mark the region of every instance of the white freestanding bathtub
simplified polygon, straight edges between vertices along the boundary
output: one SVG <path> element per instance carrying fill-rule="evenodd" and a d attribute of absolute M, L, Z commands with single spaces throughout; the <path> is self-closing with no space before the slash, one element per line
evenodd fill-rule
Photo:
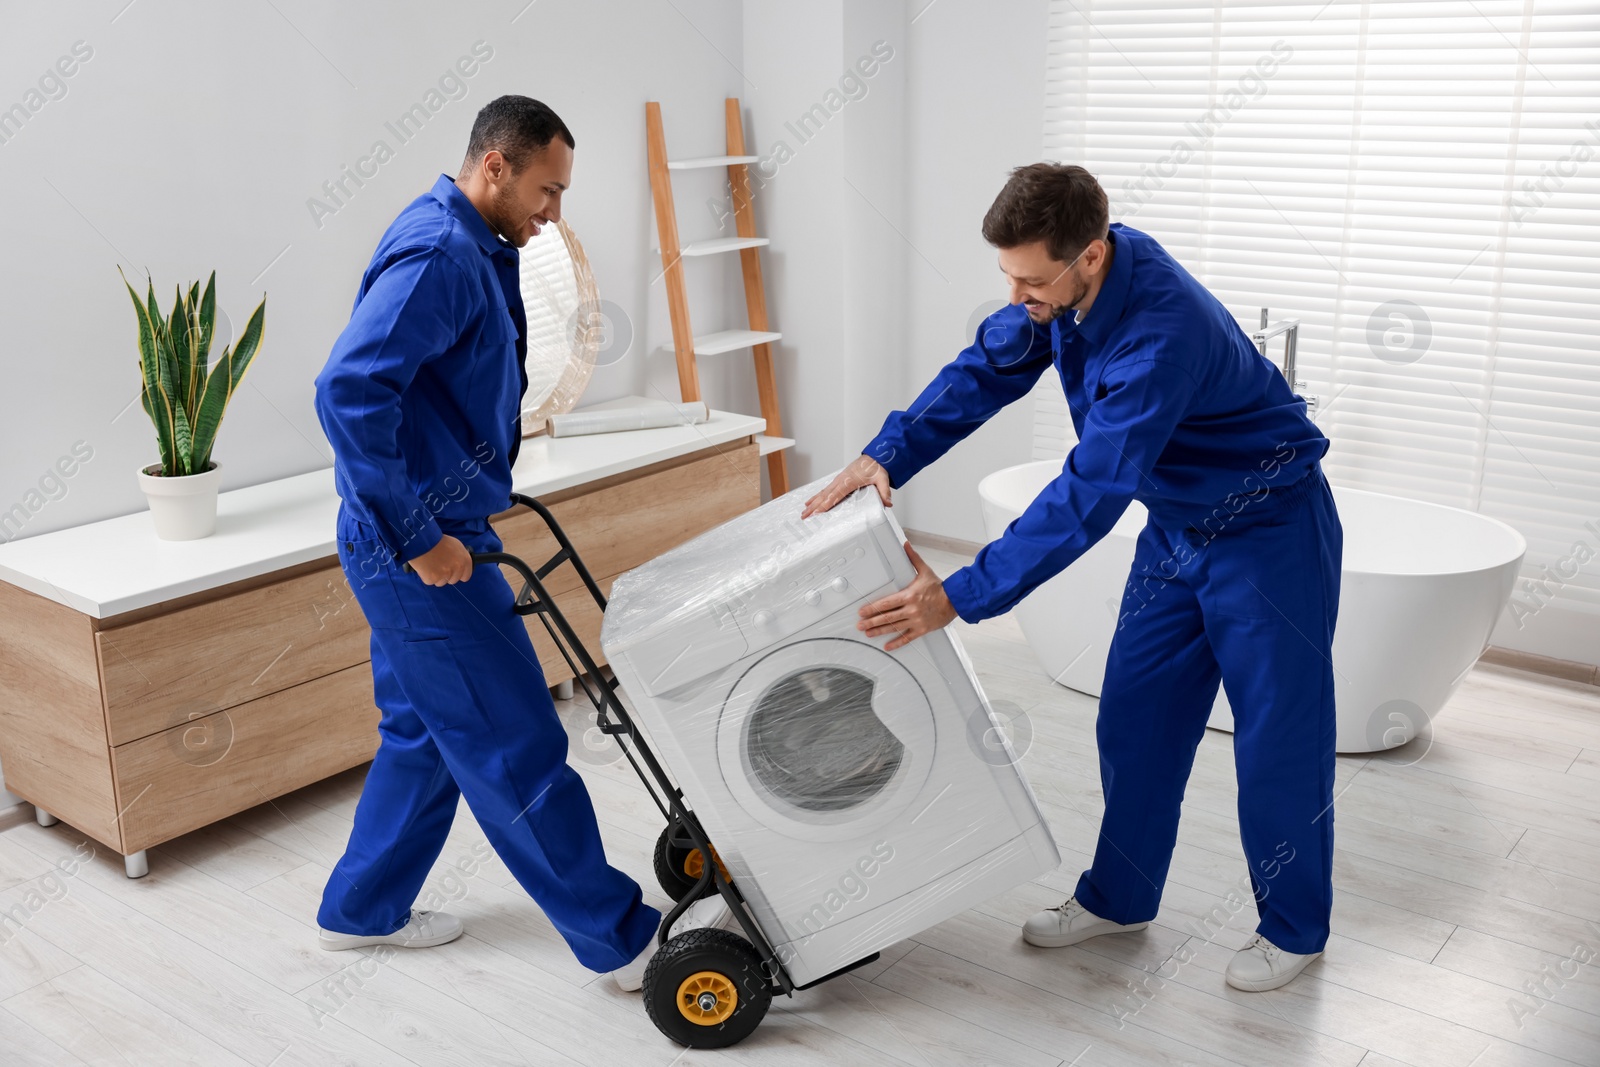
<path fill-rule="evenodd" d="M 1502 522 L 1465 510 L 1366 491 L 1333 488 L 1344 534 L 1340 605 L 1333 649 L 1336 690 L 1338 752 L 1371 752 L 1400 746 L 1420 734 L 1476 662 L 1509 598 L 1527 544 L 1521 534 Z M 1034 591 L 1015 609 L 1022 629 L 1043 669 L 1058 683 L 1093 696 L 1100 696 L 1106 659 L 1138 534 L 1147 519 L 1144 506 L 1134 501 L 1110 533 L 1064 571 Z M 985 477 L 979 488 L 987 536 L 997 539 L 1062 467 L 1051 459 L 1007 468 Z M 1221 689 L 1208 725 L 1230 730 L 1233 716 Z"/>

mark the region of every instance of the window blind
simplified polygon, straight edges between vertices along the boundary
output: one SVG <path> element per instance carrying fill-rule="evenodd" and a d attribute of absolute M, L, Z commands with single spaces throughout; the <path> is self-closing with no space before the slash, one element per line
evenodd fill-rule
<path fill-rule="evenodd" d="M 1054 0 L 1050 12 L 1045 138 L 1046 157 L 1081 164 L 1095 174 L 1111 199 L 1112 218 L 1154 235 L 1250 329 L 1265 305 L 1275 318 L 1299 317 L 1298 392 L 1320 399 L 1319 425 L 1334 443 L 1323 465 L 1334 483 L 1478 510 L 1516 526 L 1529 540 L 1523 579 L 1542 581 L 1583 542 L 1596 556 L 1559 585 L 1561 607 L 1585 615 L 1600 647 L 1600 101 L 1600 4 L 1503 0 L 1195 4 L 1161 0 Z M 1058 384 L 1048 378 L 1036 393 L 1036 455 L 1062 455 L 1072 438 Z M 1281 363 L 1281 338 L 1268 352 Z"/>

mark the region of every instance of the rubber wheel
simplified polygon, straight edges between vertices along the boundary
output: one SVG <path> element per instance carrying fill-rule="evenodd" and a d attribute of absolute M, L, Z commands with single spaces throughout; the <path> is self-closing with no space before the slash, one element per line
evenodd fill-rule
<path fill-rule="evenodd" d="M 703 860 L 698 848 L 678 846 L 671 842 L 677 827 L 673 824 L 663 829 L 657 841 L 653 859 L 654 872 L 662 889 L 674 901 L 681 901 L 697 884 L 703 870 Z M 724 878 L 728 878 L 728 873 L 720 858 L 715 857 Z"/>
<path fill-rule="evenodd" d="M 759 957 L 750 942 L 728 930 L 701 928 L 673 937 L 655 953 L 646 969 L 642 985 L 645 1008 L 652 1022 L 664 1035 L 682 1046 L 701 1049 L 724 1048 L 737 1043 L 754 1031 L 767 1012 L 771 1002 L 771 985 L 763 974 Z"/>

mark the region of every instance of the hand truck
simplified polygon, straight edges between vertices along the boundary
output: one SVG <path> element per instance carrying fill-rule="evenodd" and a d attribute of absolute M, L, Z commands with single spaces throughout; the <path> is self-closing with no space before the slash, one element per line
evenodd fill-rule
<path fill-rule="evenodd" d="M 659 946 L 644 974 L 643 995 L 648 1016 L 663 1034 L 690 1049 L 730 1047 L 752 1033 L 767 1012 L 773 995 L 789 996 L 879 959 L 877 952 L 801 986 L 794 984 L 772 945 L 755 920 L 694 813 L 662 767 L 619 698 L 614 683 L 607 678 L 544 587 L 544 580 L 560 566 L 569 562 L 603 613 L 608 601 L 550 510 L 534 498 L 514 492 L 509 499 L 537 513 L 554 537 L 559 550 L 536 570 L 517 556 L 504 552 L 471 553 L 473 564 L 492 563 L 513 567 L 525 581 L 512 606 L 517 615 L 537 615 L 596 713 L 596 724 L 603 733 L 614 737 L 666 821 L 655 848 L 653 864 L 659 885 L 676 903 L 659 926 Z M 670 929 L 692 903 L 714 891 L 720 895 L 745 935 L 717 928 L 696 928 L 671 938 Z"/>

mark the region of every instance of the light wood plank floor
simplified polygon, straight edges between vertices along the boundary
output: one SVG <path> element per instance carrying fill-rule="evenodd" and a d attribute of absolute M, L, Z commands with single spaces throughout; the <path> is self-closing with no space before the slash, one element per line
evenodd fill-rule
<path fill-rule="evenodd" d="M 42 830 L 26 805 L 0 816 L 0 1059 L 8 1065 L 568 1064 L 785 1064 L 1004 1065 L 1295 1064 L 1356 1067 L 1600 1064 L 1600 689 L 1492 666 L 1476 668 L 1425 740 L 1383 756 L 1339 758 L 1335 930 L 1326 955 L 1283 991 L 1244 995 L 1224 986 L 1222 969 L 1255 925 L 1245 875 L 1237 834 L 1230 735 L 1208 732 L 1198 756 L 1160 918 L 1146 931 L 1052 951 L 1023 945 L 1017 924 L 1067 896 L 1093 848 L 1101 806 L 1093 739 L 1095 701 L 1048 683 L 1010 619 L 957 627 L 992 699 L 1025 719 L 1032 736 L 1023 761 L 1065 856 L 1060 869 L 895 946 L 862 970 L 777 1003 L 754 1036 L 731 1051 L 686 1053 L 653 1030 L 638 999 L 581 967 L 491 851 L 465 805 L 421 902 L 461 914 L 468 934 L 453 944 L 378 961 L 316 949 L 314 917 L 321 890 L 344 844 L 366 769 L 359 768 L 153 850 L 149 877 L 131 882 L 105 850 L 63 875 L 83 837 L 64 824 Z M 660 819 L 626 762 L 576 756 L 594 798 L 612 861 L 641 882 L 651 903 L 666 907 L 648 866 Z M 1206 936 L 1201 917 L 1232 915 L 1222 932 Z M 927 553 L 945 573 L 964 562 L 958 555 Z M 583 729 L 580 708 L 562 706 L 574 737 Z"/>

